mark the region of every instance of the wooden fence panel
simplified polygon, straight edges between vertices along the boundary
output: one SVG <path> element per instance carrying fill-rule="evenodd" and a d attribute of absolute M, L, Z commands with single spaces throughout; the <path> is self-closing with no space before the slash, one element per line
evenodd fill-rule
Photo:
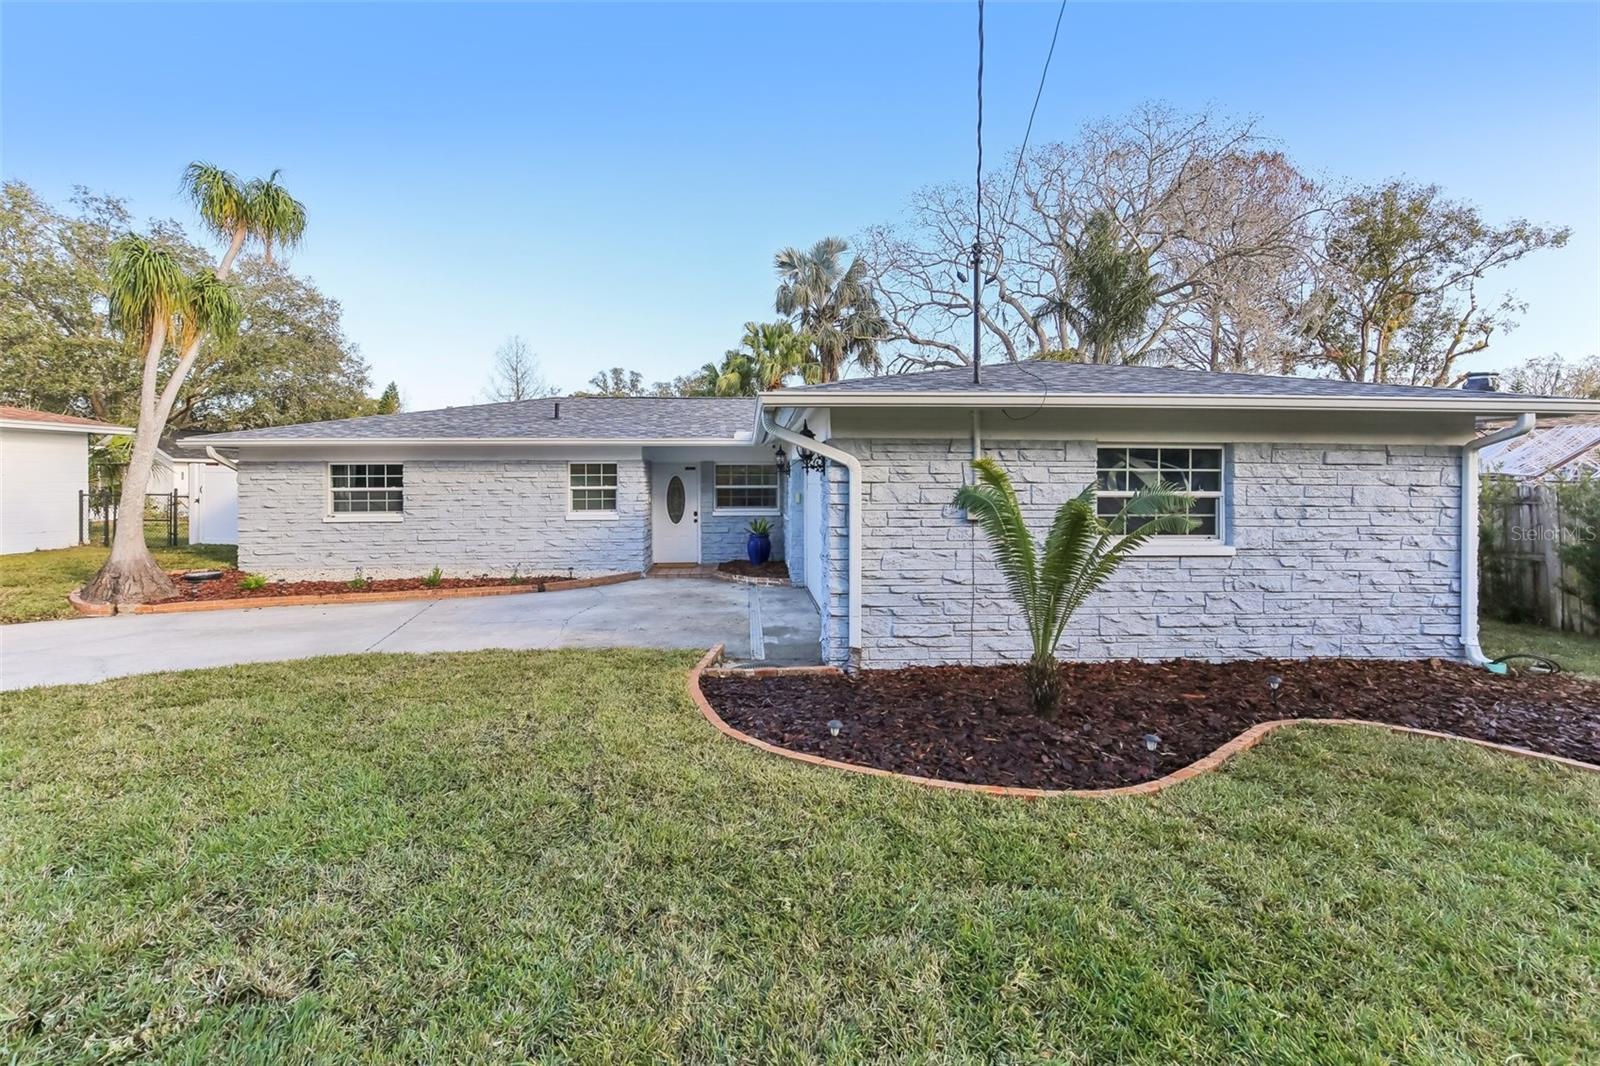
<path fill-rule="evenodd" d="M 1589 634 L 1600 634 L 1600 620 L 1588 614 L 1577 592 L 1578 576 L 1562 561 L 1560 548 L 1565 538 L 1592 535 L 1591 530 L 1570 528 L 1554 486 L 1532 483 L 1513 483 L 1487 478 L 1480 508 L 1480 599 L 1486 613 L 1510 621 L 1540 624 L 1551 628 Z"/>

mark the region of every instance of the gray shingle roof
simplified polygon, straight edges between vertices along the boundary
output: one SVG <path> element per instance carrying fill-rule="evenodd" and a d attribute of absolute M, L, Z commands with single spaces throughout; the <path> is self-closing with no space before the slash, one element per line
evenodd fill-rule
<path fill-rule="evenodd" d="M 633 398 L 557 397 L 381 415 L 184 438 L 187 443 L 219 445 L 254 442 L 487 439 L 528 440 L 714 440 L 751 439 L 756 419 L 755 398 Z M 561 415 L 554 417 L 558 402 Z"/>
<path fill-rule="evenodd" d="M 1302 377 L 1211 372 L 1162 367 L 1087 364 L 1046 361 L 984 365 L 981 385 L 974 387 L 970 368 L 961 368 L 846 380 L 785 390 L 794 394 L 871 394 L 997 392 L 1140 396 L 1144 395 L 1281 397 L 1287 398 L 1456 400 L 1484 394 L 1451 389 L 1360 383 Z"/>

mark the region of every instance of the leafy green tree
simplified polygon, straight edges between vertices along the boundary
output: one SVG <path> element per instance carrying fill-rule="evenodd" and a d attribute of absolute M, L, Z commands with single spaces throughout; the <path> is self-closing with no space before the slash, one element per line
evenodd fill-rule
<path fill-rule="evenodd" d="M 224 344 L 233 338 L 242 316 L 239 299 L 227 277 L 247 241 L 261 242 L 270 258 L 272 246 L 293 246 L 305 231 L 305 209 L 271 178 L 242 183 L 231 173 L 207 164 L 194 163 L 185 170 L 185 187 L 202 220 L 215 235 L 228 241 L 228 249 L 214 269 L 186 272 L 171 251 L 130 233 L 113 245 L 109 281 L 111 318 L 122 333 L 143 345 L 144 358 L 133 450 L 124 477 L 119 513 L 125 516 L 142 514 L 155 452 L 181 390 L 208 339 Z M 135 603 L 171 595 L 175 590 L 146 547 L 141 522 L 121 521 L 109 557 L 99 573 L 84 588 L 85 598 L 101 602 Z M 169 343 L 177 353 L 176 363 L 162 376 L 163 356 Z"/>
<path fill-rule="evenodd" d="M 192 431 L 221 431 L 342 418 L 366 413 L 370 370 L 357 349 L 343 333 L 341 305 L 280 265 L 256 256 L 237 260 L 234 275 L 243 315 L 236 337 L 228 346 L 209 345 L 197 359 L 170 418 L 168 427 Z"/>
<path fill-rule="evenodd" d="M 78 190 L 66 208 L 56 209 L 19 181 L 0 187 L 0 370 L 0 402 L 124 423 L 137 419 L 143 354 L 137 343 L 116 330 L 106 314 L 110 247 L 134 223 L 121 200 Z M 242 254 L 233 265 L 243 312 L 238 332 L 226 355 L 214 344 L 201 353 L 168 420 L 168 431 L 212 431 L 345 417 L 370 412 L 368 367 L 341 326 L 342 308 L 308 281 L 257 255 Z M 186 271 L 205 269 L 211 257 L 171 221 L 158 221 L 150 226 L 150 238 L 174 255 Z M 169 343 L 162 356 L 161 374 L 170 374 L 180 354 Z"/>
<path fill-rule="evenodd" d="M 1036 546 L 1009 476 L 995 459 L 981 458 L 973 461 L 978 481 L 958 489 L 954 502 L 984 529 L 1009 590 L 1028 626 L 1033 651 L 1024 673 L 1035 713 L 1052 716 L 1058 708 L 1061 692 L 1060 669 L 1054 653 L 1071 618 L 1091 593 L 1103 585 L 1134 550 L 1157 534 L 1187 533 L 1195 524 L 1187 515 L 1188 496 L 1165 488 L 1140 491 L 1130 498 L 1119 515 L 1107 521 L 1097 514 L 1095 489 L 1091 486 L 1061 505 L 1043 543 Z"/>
<path fill-rule="evenodd" d="M 380 396 L 375 402 L 373 414 L 391 414 L 399 412 L 402 406 L 399 390 L 396 382 L 391 381 L 386 387 Z"/>
<path fill-rule="evenodd" d="M 1554 487 L 1561 524 L 1559 554 L 1566 568 L 1577 576 L 1577 582 L 1568 590 L 1576 595 L 1591 619 L 1600 619 L 1600 478 L 1589 470 L 1578 476 L 1557 482 Z"/>
<path fill-rule="evenodd" d="M 846 267 L 843 261 L 849 245 L 842 239 L 828 236 L 806 250 L 786 247 L 775 255 L 775 265 L 780 281 L 775 300 L 777 313 L 791 316 L 801 331 L 810 337 L 814 361 L 819 367 L 818 381 L 836 381 L 848 364 L 874 374 L 883 368 L 878 345 L 889 336 L 889 325 L 873 293 L 866 263 L 858 256 Z"/>
<path fill-rule="evenodd" d="M 647 390 L 640 372 L 628 370 L 621 367 L 615 367 L 597 373 L 590 379 L 587 390 L 577 393 L 578 396 L 602 397 L 633 397 L 647 395 Z"/>
<path fill-rule="evenodd" d="M 1495 331 L 1507 328 L 1522 305 L 1509 296 L 1493 307 L 1481 306 L 1477 286 L 1487 275 L 1540 249 L 1564 246 L 1571 232 L 1567 228 L 1545 229 L 1519 219 L 1498 227 L 1486 223 L 1474 207 L 1445 199 L 1438 188 L 1395 181 L 1362 191 L 1334 205 L 1326 238 L 1321 278 L 1306 316 L 1310 360 L 1330 367 L 1346 380 L 1443 386 L 1449 382 L 1459 359 L 1486 350 Z"/>

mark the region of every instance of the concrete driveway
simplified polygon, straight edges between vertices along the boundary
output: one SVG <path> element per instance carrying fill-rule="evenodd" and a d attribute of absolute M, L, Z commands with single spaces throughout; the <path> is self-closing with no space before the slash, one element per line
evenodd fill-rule
<path fill-rule="evenodd" d="M 131 615 L 0 626 L 0 689 L 95 681 L 132 674 L 361 652 L 429 652 L 505 648 L 514 649 L 634 647 L 703 649 L 723 642 L 731 659 L 776 665 L 818 662 L 819 616 L 805 589 L 749 586 L 711 579 L 647 579 L 596 588 L 539 594 L 315 607 L 277 607 L 160 615 Z"/>

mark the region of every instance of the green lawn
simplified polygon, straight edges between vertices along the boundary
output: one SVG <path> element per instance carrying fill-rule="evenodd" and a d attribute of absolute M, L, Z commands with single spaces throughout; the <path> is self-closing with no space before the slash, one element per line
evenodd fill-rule
<path fill-rule="evenodd" d="M 1600 676 L 1600 639 L 1531 625 L 1513 625 L 1483 618 L 1480 625 L 1480 644 L 1490 658 L 1516 653 L 1533 653 L 1557 660 L 1566 671 L 1591 676 Z"/>
<path fill-rule="evenodd" d="M 575 652 L 351 657 L 161 676 L 8 695 L 0 715 L 0 1061 L 98 1062 L 144 1055 L 165 1062 L 468 1061 L 1467 1062 L 1600 1061 L 1600 778 L 1441 742 L 1350 728 L 1285 730 L 1223 769 L 1151 799 L 1027 802 L 963 795 L 796 765 L 717 736 L 682 692 L 688 653 Z"/>
<path fill-rule="evenodd" d="M 0 624 L 74 617 L 78 616 L 66 599 L 67 594 L 90 579 L 103 564 L 109 550 L 97 544 L 70 548 L 0 556 Z M 171 570 L 235 565 L 237 548 L 232 545 L 199 545 L 170 548 L 161 540 L 150 545 L 158 563 Z"/>

